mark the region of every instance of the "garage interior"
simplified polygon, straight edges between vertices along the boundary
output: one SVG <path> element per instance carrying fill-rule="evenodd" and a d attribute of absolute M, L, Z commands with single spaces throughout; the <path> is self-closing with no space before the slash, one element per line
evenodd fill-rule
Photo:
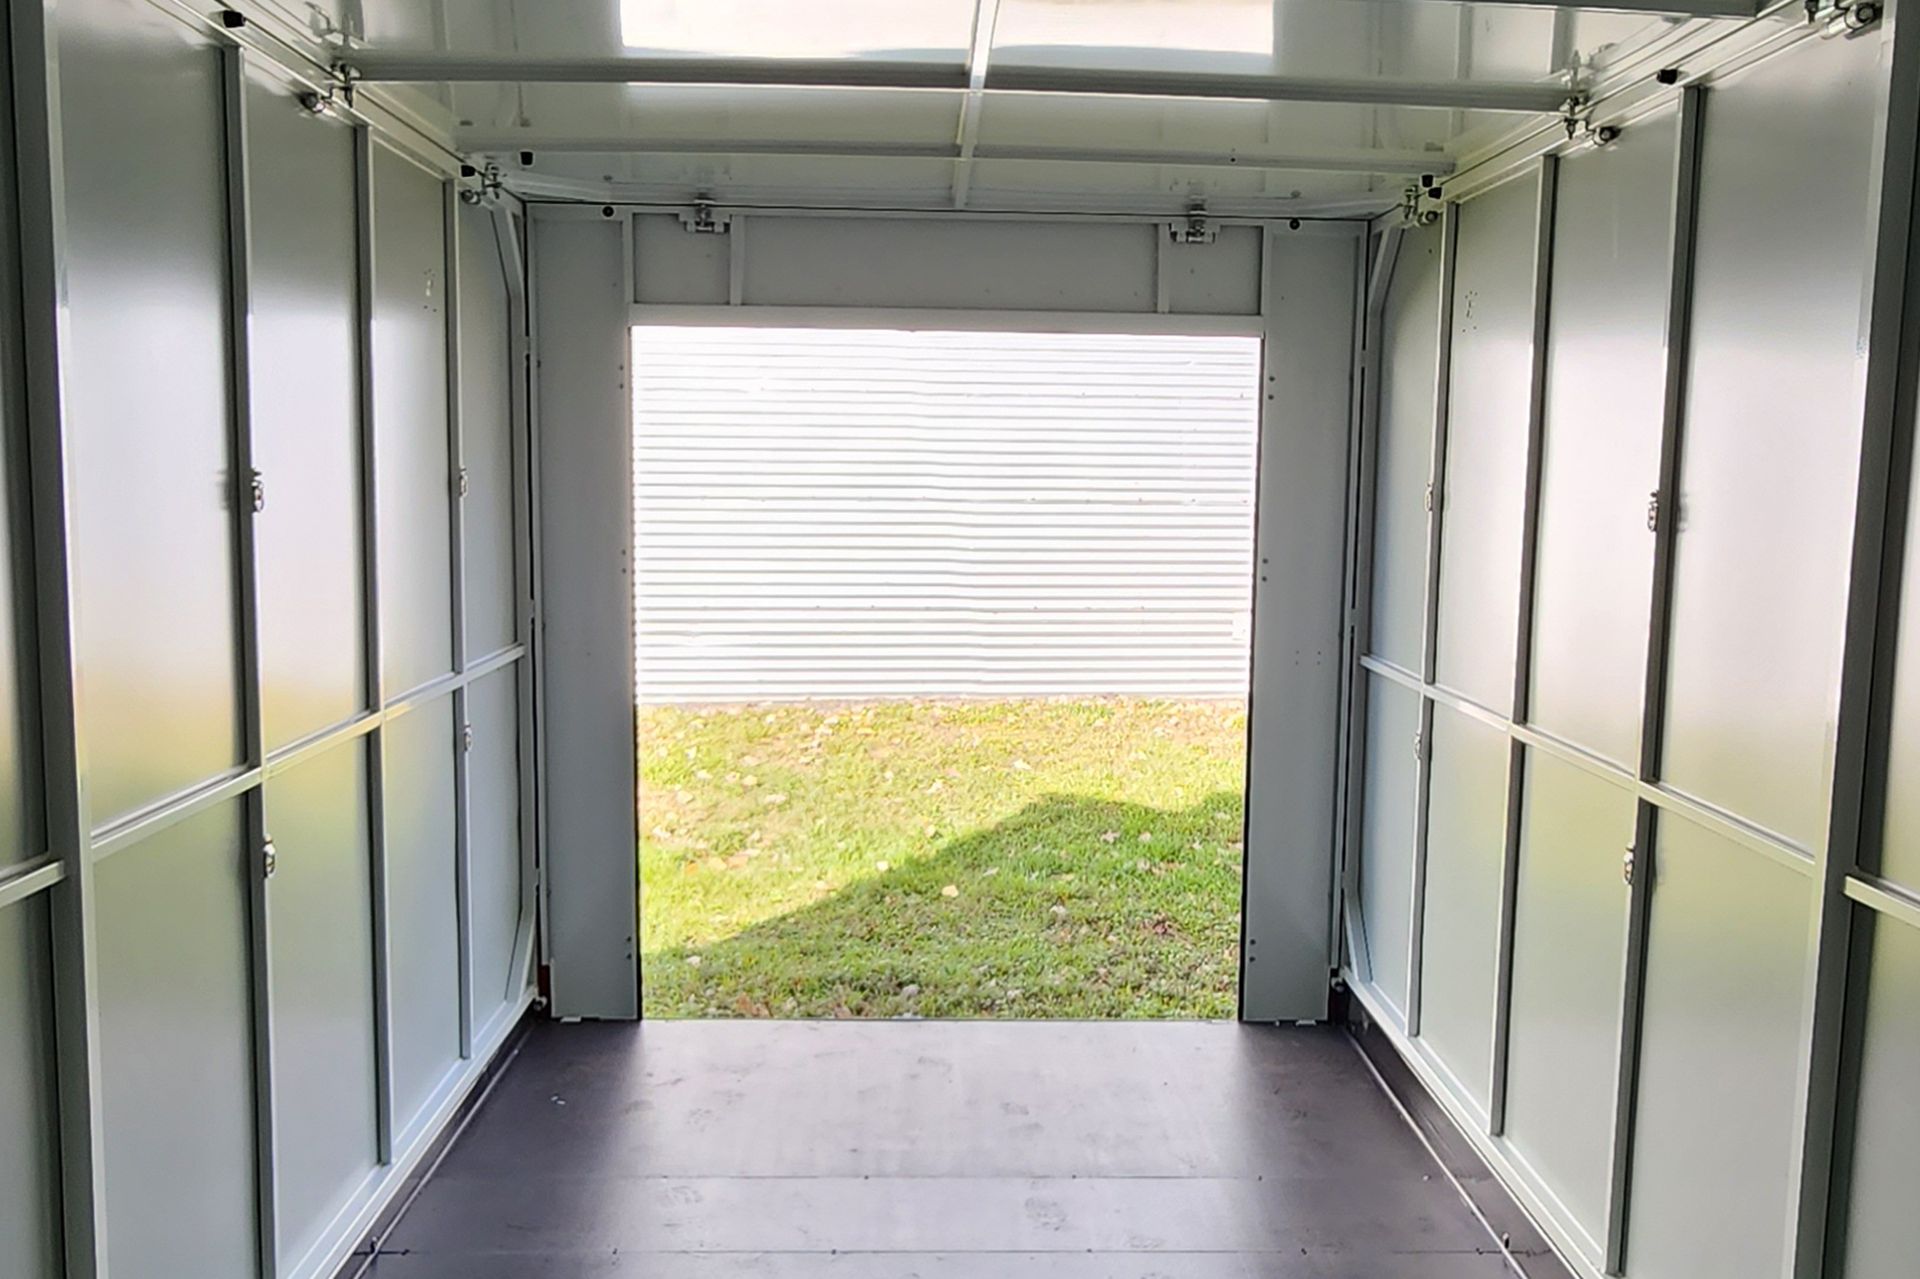
<path fill-rule="evenodd" d="M 1905 1279 L 1920 1248 L 1920 677 L 1920 549 L 1907 545 L 1920 355 L 1915 205 L 1920 33 L 1876 1 L 1620 0 L 1610 9 L 1419 0 L 707 0 L 243 0 L 7 0 L 0 141 L 0 481 L 11 625 L 0 680 L 0 1274 L 34 1276 L 960 1275 Z M 644 322 L 1030 333 L 1241 331 L 1261 339 L 1240 1012 L 1231 1023 L 640 1021 L 631 326 Z"/>

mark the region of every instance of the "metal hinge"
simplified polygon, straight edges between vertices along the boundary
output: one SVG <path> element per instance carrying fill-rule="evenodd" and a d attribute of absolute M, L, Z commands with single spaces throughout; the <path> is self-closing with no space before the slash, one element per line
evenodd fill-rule
<path fill-rule="evenodd" d="M 459 497 L 464 498 L 468 496 L 470 491 L 470 479 L 468 469 L 463 466 L 457 469 L 456 478 L 456 490 Z"/>
<path fill-rule="evenodd" d="M 248 487 L 251 510 L 257 514 L 264 511 L 266 499 L 264 487 L 264 478 L 258 470 L 250 470 L 249 475 Z"/>
<path fill-rule="evenodd" d="M 1630 886 L 1634 883 L 1637 857 L 1637 849 L 1633 846 L 1628 846 L 1625 851 L 1622 860 L 1622 874 L 1623 882 Z"/>
<path fill-rule="evenodd" d="M 1189 208 L 1183 220 L 1168 225 L 1171 242 L 1182 244 L 1212 244 L 1216 238 L 1216 229 L 1210 221 L 1204 204 L 1196 203 Z"/>
<path fill-rule="evenodd" d="M 1659 490 L 1650 493 L 1646 519 L 1648 531 L 1653 532 L 1658 532 L 1661 512 L 1661 500 Z"/>
<path fill-rule="evenodd" d="M 269 837 L 264 840 L 260 850 L 262 874 L 264 878 L 271 878 L 277 870 L 277 851 L 273 838 Z"/>
<path fill-rule="evenodd" d="M 1436 508 L 1438 499 L 1436 485 L 1429 482 L 1425 487 L 1423 496 L 1424 508 L 1427 512 L 1433 512 Z"/>
<path fill-rule="evenodd" d="M 1424 734 L 1417 732 L 1413 736 L 1413 749 L 1416 760 L 1424 759 Z"/>
<path fill-rule="evenodd" d="M 462 724 L 461 729 L 461 748 L 463 752 L 471 752 L 474 740 L 474 732 L 471 724 Z"/>
<path fill-rule="evenodd" d="M 730 229 L 730 215 L 716 212 L 711 204 L 703 201 L 694 205 L 691 211 L 680 214 L 680 220 L 685 230 L 694 234 L 726 234 Z"/>

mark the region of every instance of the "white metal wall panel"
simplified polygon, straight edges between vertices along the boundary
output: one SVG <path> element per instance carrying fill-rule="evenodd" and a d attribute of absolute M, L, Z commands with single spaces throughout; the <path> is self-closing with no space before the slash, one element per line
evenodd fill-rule
<path fill-rule="evenodd" d="M 638 1016 L 635 717 L 633 708 L 632 467 L 627 376 L 629 299 L 623 274 L 621 230 L 611 222 L 536 217 L 532 225 L 533 311 L 538 356 L 536 405 L 541 521 L 543 792 L 546 912 L 544 919 L 555 1015 L 621 1019 Z"/>
<path fill-rule="evenodd" d="M 1920 778 L 1920 535 L 1910 533 L 1906 538 L 1900 576 L 1898 616 L 1894 653 L 1889 712 L 1886 718 L 1885 796 L 1874 871 L 1920 898 L 1920 789 L 1911 779 Z M 1916 450 L 1911 481 L 1920 482 L 1920 450 Z"/>
<path fill-rule="evenodd" d="M 1353 410 L 1348 380 L 1323 376 L 1327 368 L 1351 368 L 1363 235 L 1298 234 L 1277 228 L 1269 231 L 1261 260 L 1268 315 L 1260 421 L 1249 736 L 1241 1016 L 1258 1022 L 1327 1016 L 1334 807 L 1328 802 L 1337 787 L 1338 756 L 1326 746 L 1338 737 L 1340 646 L 1343 619 L 1341 559 L 1346 535 L 1347 494 L 1324 479 L 1341 472 L 1346 462 Z"/>
<path fill-rule="evenodd" d="M 405 1133 L 422 1115 L 460 1053 L 460 954 L 456 880 L 454 760 L 455 738 L 450 699 L 440 698 L 389 723 L 383 733 L 385 756 L 383 791 L 386 813 L 385 847 L 394 1129 Z"/>
<path fill-rule="evenodd" d="M 1421 953 L 1420 1033 L 1447 1064 L 1468 1100 L 1483 1111 L 1489 1107 L 1494 992 L 1509 751 L 1504 733 L 1442 704 L 1434 707 L 1429 744 L 1431 775 Z"/>
<path fill-rule="evenodd" d="M 1438 226 L 1406 232 L 1383 315 L 1381 341 L 1388 356 L 1381 369 L 1375 488 L 1376 521 L 1372 575 L 1371 651 L 1411 672 L 1421 668 L 1427 518 L 1425 500 L 1431 465 L 1437 374 L 1441 236 Z"/>
<path fill-rule="evenodd" d="M 448 407 L 445 221 L 443 185 L 437 177 L 385 146 L 374 147 L 373 405 L 379 524 L 379 601 L 384 685 L 389 694 L 413 689 L 452 670 L 452 605 L 449 503 L 452 499 L 447 420 Z"/>
<path fill-rule="evenodd" d="M 1256 435 L 1260 408 L 1260 341 L 1255 337 L 640 326 L 635 332 L 635 492 L 638 598 L 638 684 L 643 702 L 714 702 L 767 699 L 1097 693 L 1238 697 L 1247 695 Z"/>
<path fill-rule="evenodd" d="M 1416 805 L 1415 754 L 1420 718 L 1419 697 L 1396 683 L 1373 676 L 1368 691 L 1364 784 L 1366 800 L 1359 873 L 1360 905 L 1364 948 L 1372 985 L 1403 1015 L 1407 1004 Z"/>
<path fill-rule="evenodd" d="M 766 217 L 748 219 L 742 301 L 760 305 L 909 307 L 1055 311 L 1150 312 L 1156 307 L 1155 237 L 1165 232 L 1145 223 L 1029 223 Z M 1255 257 L 1244 264 L 1250 279 L 1258 269 Z"/>
<path fill-rule="evenodd" d="M 1621 853 L 1632 841 L 1636 809 L 1630 789 L 1537 750 L 1527 753 L 1516 899 L 1507 1127 L 1516 1151 L 1559 1196 L 1584 1236 L 1589 1260 L 1597 1260 L 1605 1234 L 1612 1137 L 1612 1108 L 1618 1057 L 1621 980 L 1626 954 L 1626 888 L 1621 875 Z"/>
<path fill-rule="evenodd" d="M 357 242 L 353 141 L 349 128 L 306 111 L 277 84 L 256 77 L 248 85 L 252 271 L 253 460 L 268 497 L 256 523 L 263 716 L 268 748 L 281 746 L 343 721 L 366 706 L 358 360 Z"/>
<path fill-rule="evenodd" d="M 40 855 L 46 850 L 44 786 L 40 755 L 37 672 L 27 625 L 0 627 L 0 873 L 15 863 Z M 25 450 L 17 447 L 0 450 L 0 544 L 9 552 L 0 558 L 0 601 L 20 601 L 32 598 L 31 514 L 29 468 L 23 465 Z M 27 423 L 21 396 L 10 384 L 0 396 L 0 434 L 8 441 L 25 440 Z M 0 253 L 12 252 L 19 245 L 14 201 L 0 197 Z M 0 128 L 0 173 L 15 174 L 14 139 L 9 131 Z M 14 309 L 19 305 L 17 273 L 11 271 L 0 289 L 0 308 Z M 11 106 L 10 70 L 0 66 L 0 110 Z M 11 336 L 0 347 L 7 363 L 7 383 L 13 382 L 15 343 Z M 26 623 L 30 613 L 16 603 L 13 616 Z"/>
<path fill-rule="evenodd" d="M 191 1274 L 252 1275 L 257 1252 L 246 879 L 240 804 L 231 802 L 202 811 L 111 857 L 98 868 L 99 969 L 107 1240 L 114 1273 L 154 1277 Z"/>
<path fill-rule="evenodd" d="M 1460 691 L 1482 705 L 1504 711 L 1511 707 L 1528 437 L 1535 229 L 1539 191 L 1537 173 L 1509 182 L 1461 207 L 1453 309 L 1445 472 L 1441 495 L 1440 580 L 1436 633 L 1437 683 Z"/>
<path fill-rule="evenodd" d="M 326 1230 L 374 1170 L 378 1155 L 373 900 L 368 754 L 364 741 L 349 741 L 270 779 L 266 788 L 267 820 L 278 850 L 278 868 L 268 885 L 276 1097 L 274 1115 L 278 1252 L 288 1274 L 324 1239 Z"/>
<path fill-rule="evenodd" d="M 232 531 L 229 520 L 226 256 L 220 67 L 213 50 L 156 10 L 113 0 L 76 0 L 58 7 L 67 214 L 67 289 L 72 324 L 66 390 L 72 469 L 78 644 L 87 675 L 82 696 L 92 818 L 102 825 L 229 769 L 240 756 Z"/>
<path fill-rule="evenodd" d="M 1859 263 L 1867 259 L 1872 209 L 1878 41 L 1823 41 L 1757 67 L 1714 91 L 1706 112 L 1683 468 L 1679 501 L 1665 772 L 1675 785 L 1810 848 L 1824 842 L 1861 423 L 1864 300 Z M 1783 159 L 1802 166 L 1784 180 Z"/>
<path fill-rule="evenodd" d="M 0 909 L 0 1273 L 29 1277 L 57 1275 L 61 1256 L 55 1074 L 50 1068 L 54 1042 L 51 958 L 46 901 L 30 899 Z"/>
<path fill-rule="evenodd" d="M 1913 1211 L 1920 1200 L 1920 1027 L 1920 929 L 1884 915 L 1873 923 L 1860 922 L 1871 931 L 1869 974 L 1867 978 L 1850 1176 L 1846 1177 L 1844 1279 L 1905 1279 L 1920 1254 L 1920 1217 Z"/>
<path fill-rule="evenodd" d="M 474 732 L 469 753 L 470 930 L 473 971 L 474 1025 L 483 1027 L 517 993 L 526 976 L 512 971 L 522 895 L 518 773 L 517 674 L 511 669 L 486 676 L 472 684 L 467 697 L 468 719 Z"/>
<path fill-rule="evenodd" d="M 1658 485 L 1671 205 L 1677 131 L 1671 114 L 1637 124 L 1607 148 L 1574 153 L 1560 164 L 1551 282 L 1529 715 L 1542 727 L 1623 765 L 1633 764 L 1638 749 L 1654 539 L 1644 520 L 1648 496 Z"/>
<path fill-rule="evenodd" d="M 1637 1279 L 1741 1279 L 1782 1273 L 1791 1199 L 1805 967 L 1811 896 L 1807 877 L 1674 814 L 1661 815 L 1652 889 L 1627 1254 L 1628 1272 Z"/>
<path fill-rule="evenodd" d="M 466 655 L 470 663 L 502 650 L 514 641 L 516 593 L 513 506 L 513 457 L 509 301 L 491 211 L 462 202 L 458 205 L 460 272 L 459 289 L 462 458 L 466 473 L 465 496 L 461 504 L 465 542 Z"/>

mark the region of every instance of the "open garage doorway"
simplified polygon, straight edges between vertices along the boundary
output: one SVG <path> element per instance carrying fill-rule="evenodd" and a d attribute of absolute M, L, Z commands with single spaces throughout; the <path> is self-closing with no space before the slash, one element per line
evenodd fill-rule
<path fill-rule="evenodd" d="M 1230 1017 L 1239 969 L 1260 339 L 1252 335 L 640 324 L 633 329 L 635 595 L 643 1014 L 656 1017 Z"/>

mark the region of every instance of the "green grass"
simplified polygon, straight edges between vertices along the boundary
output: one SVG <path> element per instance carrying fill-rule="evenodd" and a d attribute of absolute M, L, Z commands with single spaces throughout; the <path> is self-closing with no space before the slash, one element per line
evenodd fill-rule
<path fill-rule="evenodd" d="M 644 1012 L 651 1017 L 1231 1017 L 1235 999 L 1240 892 L 1245 716 L 1243 705 L 1110 699 L 756 706 L 718 709 L 646 708 L 641 713 L 641 838 Z"/>

